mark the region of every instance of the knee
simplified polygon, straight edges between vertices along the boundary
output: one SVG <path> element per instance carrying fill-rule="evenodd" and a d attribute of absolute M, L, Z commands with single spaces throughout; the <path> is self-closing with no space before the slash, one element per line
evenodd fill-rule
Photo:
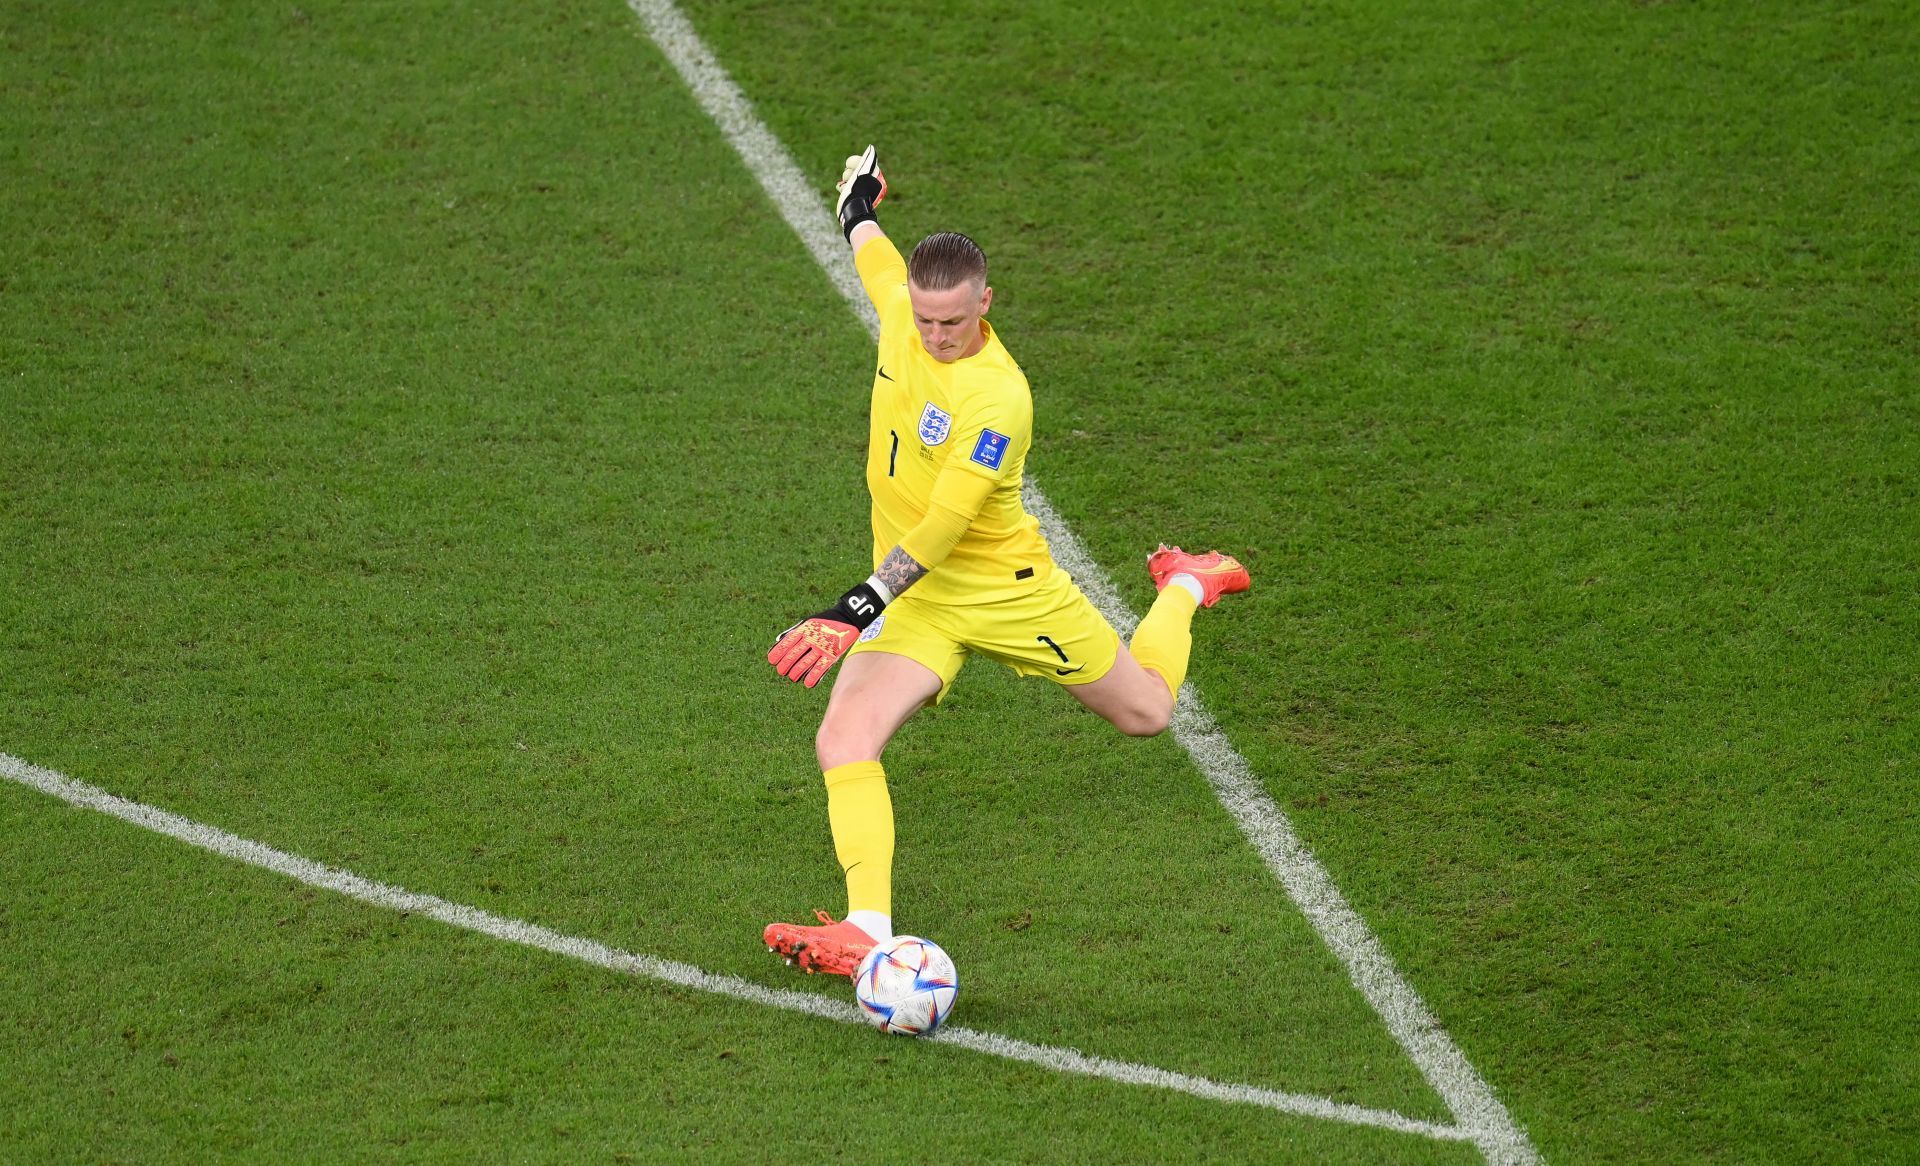
<path fill-rule="evenodd" d="M 1171 719 L 1171 708 L 1151 707 L 1135 707 L 1127 710 L 1121 715 L 1113 719 L 1115 726 L 1124 734 L 1135 737 L 1150 737 L 1158 735 L 1168 729 Z"/>
<path fill-rule="evenodd" d="M 816 757 L 823 771 L 834 767 L 838 763 L 836 759 L 843 750 L 842 735 L 830 718 L 822 721 L 816 733 L 815 740 Z"/>
<path fill-rule="evenodd" d="M 816 734 L 815 742 L 817 759 L 822 771 L 859 761 L 878 760 L 878 748 L 868 735 L 861 733 L 838 718 L 830 716 L 823 720 Z"/>

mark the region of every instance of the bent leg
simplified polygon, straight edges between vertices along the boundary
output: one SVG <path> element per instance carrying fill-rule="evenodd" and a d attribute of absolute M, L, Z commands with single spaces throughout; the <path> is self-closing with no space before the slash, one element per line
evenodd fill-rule
<path fill-rule="evenodd" d="M 1143 668 L 1157 674 L 1167 690 L 1171 707 L 1185 678 L 1192 647 L 1191 623 L 1199 602 L 1182 586 L 1168 586 L 1161 591 L 1136 630 L 1130 645 L 1131 652 Z"/>
<path fill-rule="evenodd" d="M 1085 706 L 1111 723 L 1122 732 L 1132 736 L 1153 736 L 1165 730 L 1170 723 L 1174 700 L 1171 690 L 1160 674 L 1142 666 L 1126 645 L 1121 645 L 1113 668 L 1098 680 L 1082 685 L 1069 686 L 1067 690 Z"/>
<path fill-rule="evenodd" d="M 1097 682 L 1069 689 L 1081 702 L 1129 735 L 1151 736 L 1167 729 L 1180 686 L 1184 679 L 1191 650 L 1191 620 L 1199 602 L 1181 586 L 1163 589 L 1145 619 L 1141 621 L 1130 645 L 1122 647 L 1114 668 Z"/>

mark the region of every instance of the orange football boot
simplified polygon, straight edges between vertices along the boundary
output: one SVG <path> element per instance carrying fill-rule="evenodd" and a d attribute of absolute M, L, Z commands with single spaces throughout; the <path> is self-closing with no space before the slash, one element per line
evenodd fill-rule
<path fill-rule="evenodd" d="M 1157 589 L 1164 590 L 1173 575 L 1185 573 L 1199 580 L 1204 593 L 1201 606 L 1212 607 L 1222 595 L 1247 591 L 1250 587 L 1250 576 L 1246 568 L 1235 558 L 1217 551 L 1194 555 L 1163 544 L 1148 559 L 1148 569 Z"/>
<path fill-rule="evenodd" d="M 852 977 L 875 942 L 865 931 L 848 921 L 835 922 L 827 912 L 815 910 L 822 927 L 774 922 L 766 927 L 763 938 L 770 950 L 780 952 L 789 964 L 797 964 L 809 974 L 819 971 Z"/>

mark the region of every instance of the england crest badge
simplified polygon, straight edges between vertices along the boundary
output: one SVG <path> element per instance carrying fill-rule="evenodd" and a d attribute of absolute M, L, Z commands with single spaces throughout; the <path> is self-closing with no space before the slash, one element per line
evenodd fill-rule
<path fill-rule="evenodd" d="M 918 435 L 923 444 L 930 446 L 941 445 L 949 436 L 952 423 L 951 415 L 928 401 L 919 420 Z"/>

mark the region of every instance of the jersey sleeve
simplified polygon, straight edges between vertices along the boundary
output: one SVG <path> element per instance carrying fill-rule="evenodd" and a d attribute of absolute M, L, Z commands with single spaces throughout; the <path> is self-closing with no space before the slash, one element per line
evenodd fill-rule
<path fill-rule="evenodd" d="M 967 472 L 951 461 L 941 471 L 934 484 L 925 518 L 902 538 L 899 547 L 928 570 L 939 566 L 958 544 L 982 508 L 994 487 L 994 481 Z"/>
<path fill-rule="evenodd" d="M 1017 478 L 1031 442 L 1032 422 L 1032 402 L 1023 381 L 1004 374 L 986 377 L 968 385 L 957 403 L 953 427 L 954 439 L 946 464 L 1001 482 Z"/>
<path fill-rule="evenodd" d="M 880 320 L 883 331 L 890 331 L 909 322 L 911 307 L 907 287 L 908 271 L 906 263 L 893 243 L 884 234 L 867 241 L 855 255 L 855 266 L 864 288 Z"/>

